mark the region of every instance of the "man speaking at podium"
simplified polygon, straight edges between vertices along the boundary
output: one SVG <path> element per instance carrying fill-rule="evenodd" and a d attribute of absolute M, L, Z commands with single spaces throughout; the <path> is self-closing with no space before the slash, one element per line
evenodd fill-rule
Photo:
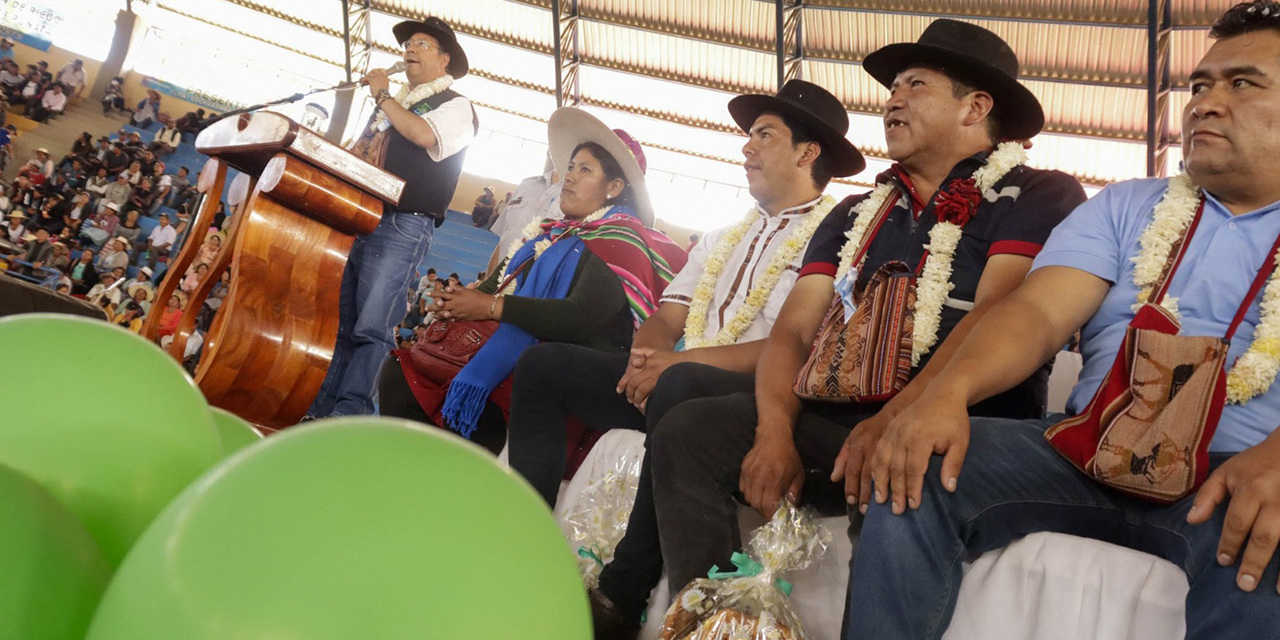
<path fill-rule="evenodd" d="M 328 373 L 308 413 L 308 418 L 372 414 L 372 395 L 380 365 L 394 347 L 393 330 L 406 314 L 406 294 L 428 249 L 434 227 L 442 222 L 461 174 L 465 151 L 478 130 L 478 120 L 470 100 L 449 89 L 452 82 L 468 73 L 468 61 L 449 24 L 432 16 L 423 21 L 404 21 L 392 29 L 403 48 L 403 64 L 408 83 L 396 96 L 389 92 L 388 70 L 375 69 L 363 78 L 378 108 L 352 150 L 357 156 L 405 180 L 406 186 L 398 204 L 385 206 L 382 218 L 374 233 L 355 239 L 342 280 L 338 337 Z"/>

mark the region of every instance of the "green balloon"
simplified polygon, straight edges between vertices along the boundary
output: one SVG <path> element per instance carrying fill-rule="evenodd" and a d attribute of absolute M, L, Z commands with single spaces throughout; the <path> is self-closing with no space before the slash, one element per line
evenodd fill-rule
<path fill-rule="evenodd" d="M 290 429 L 223 461 L 176 499 L 143 535 L 108 587 L 86 640 L 235 640 L 391 638 L 447 638 L 451 640 L 585 640 L 591 637 L 589 610 L 573 556 L 549 510 L 530 487 L 478 447 L 442 431 L 388 418 L 331 419 Z"/>
<path fill-rule="evenodd" d="M 13 369 L 11 381 L 0 389 L 0 462 L 21 471 L 48 490 L 78 517 L 113 566 L 118 565 L 134 541 L 173 498 L 221 457 L 221 447 L 203 396 L 173 358 L 135 334 L 103 322 L 63 315 L 31 314 L 0 319 L 0 353 Z"/>
<path fill-rule="evenodd" d="M 262 436 L 247 422 L 234 414 L 217 407 L 210 407 L 215 427 L 219 436 L 224 456 L 229 456 L 242 449 L 261 440 Z"/>
<path fill-rule="evenodd" d="M 77 518 L 50 494 L 32 480 L 11 468 L 0 465 L 0 640 L 82 640 L 110 576 L 111 568 L 94 541 Z"/>

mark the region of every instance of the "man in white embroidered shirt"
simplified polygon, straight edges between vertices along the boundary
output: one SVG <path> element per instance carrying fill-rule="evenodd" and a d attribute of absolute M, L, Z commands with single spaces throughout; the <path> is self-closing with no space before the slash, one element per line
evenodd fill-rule
<path fill-rule="evenodd" d="M 378 108 L 352 150 L 358 156 L 406 180 L 406 186 L 398 204 L 385 206 L 381 221 L 373 233 L 356 239 L 348 258 L 340 296 L 340 321 L 335 351 L 325 380 L 308 413 L 308 418 L 372 414 L 372 397 L 379 367 L 394 347 L 393 333 L 396 323 L 404 317 L 404 292 L 413 286 L 416 270 L 428 250 L 434 227 L 442 222 L 461 173 L 465 152 L 479 128 L 471 102 L 448 87 L 468 72 L 468 61 L 450 26 L 434 16 L 421 21 L 404 21 L 392 27 L 395 38 L 402 44 L 407 86 L 394 97 L 390 92 L 387 71 L 376 69 L 363 78 Z"/>
<path fill-rule="evenodd" d="M 861 155 L 847 139 L 848 117 L 839 99 L 817 85 L 792 79 L 775 96 L 743 95 L 730 100 L 729 112 L 749 138 L 742 148 L 748 188 L 756 203 L 737 224 L 710 233 L 692 250 L 688 263 L 665 290 L 660 309 L 638 329 L 630 356 L 607 354 L 568 344 L 544 344 L 529 349 L 520 359 L 515 372 L 509 429 L 511 466 L 529 479 L 548 502 L 553 504 L 565 466 L 567 417 L 573 416 L 594 428 L 647 430 L 683 398 L 749 392 L 760 348 L 793 283 L 809 239 L 828 213 L 842 211 L 833 199 L 822 195 L 832 177 L 854 175 L 866 167 Z M 598 637 L 624 637 L 635 630 L 651 589 L 658 582 L 662 569 L 646 461 L 626 537 L 601 575 L 599 589 L 591 595 Z"/>

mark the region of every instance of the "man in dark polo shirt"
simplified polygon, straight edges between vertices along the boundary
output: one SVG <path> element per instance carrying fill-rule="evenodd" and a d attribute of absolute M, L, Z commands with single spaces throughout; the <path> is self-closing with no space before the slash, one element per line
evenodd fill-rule
<path fill-rule="evenodd" d="M 716 565 L 729 568 L 731 555 L 740 546 L 734 492 L 763 515 L 770 516 L 784 496 L 800 501 L 802 488 L 812 496 L 824 487 L 805 486 L 806 470 L 838 496 L 839 489 L 824 478 L 845 479 L 844 493 L 853 517 L 868 499 L 864 467 L 889 419 L 913 402 L 930 378 L 940 370 L 979 317 L 1023 280 L 1051 230 L 1086 198 L 1079 183 L 1066 174 L 1027 168 L 1021 144 L 1000 141 L 1030 139 L 1044 127 L 1043 110 L 1032 94 L 1017 81 L 1018 60 L 1008 45 L 993 33 L 967 23 L 937 19 L 917 42 L 890 45 L 866 57 L 864 69 L 891 90 L 884 117 L 888 154 L 897 164 L 877 178 L 878 189 L 834 210 L 813 236 L 798 280 L 773 327 L 756 367 L 755 391 L 687 401 L 670 410 L 651 433 L 653 488 L 662 549 L 672 593 Z M 861 289 L 879 268 L 895 261 L 916 274 L 918 300 L 915 310 L 917 325 L 937 320 L 936 339 L 914 334 L 914 348 L 922 356 L 910 371 L 910 383 L 887 403 L 825 403 L 800 400 L 792 386 L 834 301 L 848 290 Z M 1038 417 L 1045 411 L 1047 368 L 1014 389 L 972 409 L 984 415 Z M 883 210 L 883 225 L 869 224 L 866 261 L 850 270 L 840 268 L 846 233 L 858 220 L 871 221 Z M 949 261 L 940 250 L 939 216 L 963 229 Z M 940 292 L 940 307 L 927 305 L 928 292 Z"/>

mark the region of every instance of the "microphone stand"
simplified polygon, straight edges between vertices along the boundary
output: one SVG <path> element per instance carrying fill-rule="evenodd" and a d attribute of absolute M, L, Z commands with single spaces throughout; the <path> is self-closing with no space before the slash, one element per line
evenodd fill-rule
<path fill-rule="evenodd" d="M 273 106 L 293 103 L 313 94 L 329 91 L 347 90 L 361 85 L 359 81 L 351 81 L 328 87 L 319 88 L 303 93 L 299 93 L 275 100 L 230 111 L 220 114 L 215 118 L 206 119 L 208 124 L 212 123 L 227 117 L 236 116 L 244 113 L 251 112 Z M 207 126 L 206 122 L 201 122 L 202 126 Z"/>
<path fill-rule="evenodd" d="M 231 111 L 208 118 L 200 123 L 201 127 L 206 127 L 210 124 L 224 118 L 258 110 L 272 106 L 296 102 L 307 96 L 317 93 L 328 91 L 336 91 L 347 90 L 362 86 L 362 81 L 355 80 L 339 83 L 330 87 L 319 88 L 303 93 L 296 94 L 276 100 Z M 388 76 L 403 72 L 406 64 L 402 61 L 385 70 Z"/>

